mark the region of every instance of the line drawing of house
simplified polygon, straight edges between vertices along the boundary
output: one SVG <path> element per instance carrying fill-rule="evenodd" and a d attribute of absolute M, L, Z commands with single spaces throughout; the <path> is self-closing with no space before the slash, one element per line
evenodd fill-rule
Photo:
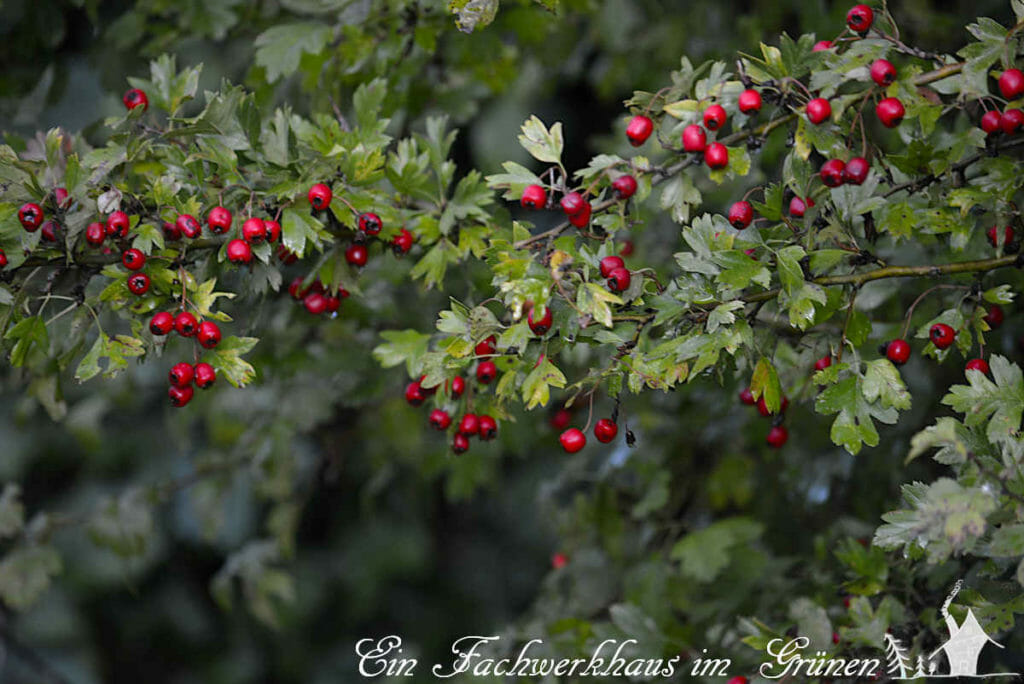
<path fill-rule="evenodd" d="M 941 612 L 950 634 L 950 638 L 930 655 L 928 659 L 934 659 L 940 652 L 944 652 L 949 663 L 950 670 L 947 676 L 955 677 L 960 676 L 977 677 L 978 660 L 985 645 L 991 643 L 1001 648 L 1005 648 L 993 639 L 983 630 L 970 607 L 962 623 L 958 625 L 948 609 L 952 601 L 962 587 L 962 580 L 958 580 L 942 607 Z"/>

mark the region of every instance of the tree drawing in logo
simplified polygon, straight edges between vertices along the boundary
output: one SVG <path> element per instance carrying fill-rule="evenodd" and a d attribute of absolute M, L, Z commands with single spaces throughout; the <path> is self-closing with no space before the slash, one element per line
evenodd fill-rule
<path fill-rule="evenodd" d="M 962 585 L 962 580 L 958 580 L 942 607 L 941 613 L 945 620 L 950 636 L 948 640 L 931 654 L 930 658 L 934 658 L 940 651 L 944 651 L 950 666 L 949 676 L 977 676 L 978 659 L 984 646 L 990 642 L 1003 649 L 1003 647 L 988 636 L 981 627 L 970 608 L 960 626 L 947 610 Z"/>
<path fill-rule="evenodd" d="M 887 673 L 895 679 L 906 679 L 910 677 L 910 660 L 905 648 L 900 642 L 898 638 L 887 632 L 884 636 L 886 646 L 886 650 L 885 654 L 889 665 Z"/>

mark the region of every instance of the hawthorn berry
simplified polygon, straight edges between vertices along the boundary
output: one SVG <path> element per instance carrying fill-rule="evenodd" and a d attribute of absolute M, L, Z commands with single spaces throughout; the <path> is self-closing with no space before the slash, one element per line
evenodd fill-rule
<path fill-rule="evenodd" d="M 881 123 L 888 128 L 893 128 L 898 126 L 902 121 L 905 114 L 905 110 L 903 104 L 898 98 L 892 97 L 887 97 L 880 101 L 876 106 L 876 114 Z"/>
<path fill-rule="evenodd" d="M 132 275 L 128 278 L 127 285 L 130 291 L 135 295 L 140 296 L 148 292 L 151 282 L 149 276 L 141 273 L 137 273 Z"/>
<path fill-rule="evenodd" d="M 482 384 L 490 384 L 495 378 L 497 374 L 497 367 L 493 361 L 488 360 L 480 362 L 477 367 L 476 374 L 477 380 Z"/>
<path fill-rule="evenodd" d="M 1000 327 L 1004 320 L 1004 311 L 999 305 L 993 304 L 988 309 L 983 319 L 989 326 L 992 329 L 996 329 Z"/>
<path fill-rule="evenodd" d="M 417 381 L 411 381 L 406 387 L 404 395 L 407 402 L 414 407 L 420 405 L 425 401 L 426 397 L 419 382 Z"/>
<path fill-rule="evenodd" d="M 434 395 L 437 391 L 438 387 L 439 386 L 435 385 L 428 387 L 424 385 L 427 376 L 425 374 L 420 376 L 419 381 L 421 388 L 425 395 L 430 396 Z"/>
<path fill-rule="evenodd" d="M 612 271 L 618 268 L 624 268 L 624 262 L 622 258 L 614 255 L 610 255 L 601 259 L 599 266 L 602 277 L 607 278 L 609 277 Z"/>
<path fill-rule="evenodd" d="M 8 260 L 5 251 L 0 247 L 0 269 L 5 268 L 8 264 Z"/>
<path fill-rule="evenodd" d="M 569 428 L 561 434 L 559 440 L 562 447 L 567 453 L 575 453 L 581 450 L 586 445 L 586 437 L 584 433 L 577 428 Z"/>
<path fill-rule="evenodd" d="M 750 387 L 744 387 L 739 393 L 739 398 L 741 402 L 746 405 L 756 405 L 756 400 L 753 395 L 752 391 Z"/>
<path fill-rule="evenodd" d="M 179 228 L 173 222 L 167 221 L 163 221 L 162 227 L 164 238 L 166 242 L 177 241 L 182 238 L 182 234 Z"/>
<path fill-rule="evenodd" d="M 346 261 L 350 264 L 359 267 L 365 266 L 368 258 L 368 252 L 366 246 L 361 244 L 356 243 L 351 245 L 346 249 L 345 254 Z"/>
<path fill-rule="evenodd" d="M 59 224 L 52 220 L 46 220 L 41 227 L 41 239 L 46 242 L 57 242 L 57 233 L 59 228 Z"/>
<path fill-rule="evenodd" d="M 560 207 L 565 214 L 570 217 L 577 214 L 582 211 L 585 203 L 585 199 L 581 193 L 574 191 L 564 194 L 560 202 Z"/>
<path fill-rule="evenodd" d="M 861 185 L 866 179 L 870 169 L 870 164 L 864 157 L 854 157 L 847 162 L 843 170 L 843 182 L 855 185 Z"/>
<path fill-rule="evenodd" d="M 956 331 L 949 325 L 941 323 L 936 323 L 929 329 L 929 338 L 936 348 L 941 349 L 945 349 L 952 345 L 955 339 Z"/>
<path fill-rule="evenodd" d="M 634 195 L 638 187 L 635 177 L 626 173 L 613 181 L 612 187 L 618 199 L 623 200 L 630 198 Z"/>
<path fill-rule="evenodd" d="M 402 255 L 410 251 L 414 241 L 412 233 L 405 228 L 401 228 L 399 234 L 392 239 L 392 247 L 395 254 Z"/>
<path fill-rule="evenodd" d="M 820 177 L 823 183 L 828 187 L 832 188 L 839 187 L 843 182 L 846 163 L 839 159 L 830 159 L 823 164 L 820 170 Z"/>
<path fill-rule="evenodd" d="M 703 114 L 703 122 L 705 127 L 711 131 L 718 131 L 726 122 L 727 118 L 727 114 L 725 110 L 721 105 L 713 104 L 706 109 Z"/>
<path fill-rule="evenodd" d="M 495 353 L 497 341 L 496 336 L 492 335 L 476 344 L 474 352 L 478 356 L 489 356 Z"/>
<path fill-rule="evenodd" d="M 739 111 L 745 114 L 757 113 L 761 109 L 762 103 L 762 99 L 760 94 L 757 90 L 751 89 L 746 89 L 739 95 L 738 102 Z"/>
<path fill-rule="evenodd" d="M 528 327 L 536 335 L 541 336 L 545 334 L 550 330 L 552 323 L 552 313 L 550 307 L 545 307 L 545 315 L 538 320 L 535 320 L 535 309 L 531 307 L 528 313 L 527 318 Z"/>
<path fill-rule="evenodd" d="M 727 148 L 722 143 L 714 142 L 707 147 L 704 153 L 704 160 L 706 164 L 710 169 L 715 170 L 724 169 L 728 164 L 729 157 Z"/>
<path fill-rule="evenodd" d="M 450 426 L 452 421 L 451 417 L 447 411 L 440 409 L 434 409 L 429 416 L 428 421 L 432 427 L 439 431 L 444 431 Z"/>
<path fill-rule="evenodd" d="M 203 362 L 195 364 L 194 371 L 194 384 L 201 389 L 207 389 L 215 383 L 217 375 L 215 370 L 210 364 Z"/>
<path fill-rule="evenodd" d="M 857 33 L 863 33 L 869 30 L 872 24 L 874 15 L 873 11 L 869 6 L 862 4 L 858 4 L 851 8 L 848 13 L 846 19 L 847 26 L 853 31 Z"/>
<path fill-rule="evenodd" d="M 468 438 L 464 435 L 458 432 L 453 436 L 452 447 L 453 453 L 460 454 L 465 452 L 469 449 L 470 445 Z"/>
<path fill-rule="evenodd" d="M 753 209 L 751 204 L 745 200 L 741 200 L 732 204 L 728 212 L 728 220 L 731 225 L 738 230 L 742 230 L 748 227 L 751 223 L 753 219 Z"/>
<path fill-rule="evenodd" d="M 216 206 L 207 214 L 207 224 L 211 232 L 215 234 L 224 234 L 230 229 L 232 222 L 232 215 L 230 211 L 224 207 L 220 206 Z M 182 232 L 188 237 L 188 233 Z"/>
<path fill-rule="evenodd" d="M 580 211 L 568 217 L 569 223 L 578 228 L 583 228 L 587 226 L 591 217 L 592 207 L 590 203 L 585 200 Z"/>
<path fill-rule="evenodd" d="M 66 208 L 71 204 L 69 194 L 66 188 L 62 187 L 58 187 L 53 190 L 54 203 L 59 208 Z"/>
<path fill-rule="evenodd" d="M 1006 226 L 1003 228 L 1002 235 L 1003 239 L 1001 244 L 999 240 L 999 231 L 998 227 L 994 226 L 988 229 L 986 233 L 988 241 L 992 247 L 1006 246 L 1013 241 L 1015 233 L 1011 226 Z"/>
<path fill-rule="evenodd" d="M 174 316 L 168 312 L 157 312 L 152 318 L 149 325 L 149 329 L 153 335 L 162 336 L 169 334 L 174 328 Z"/>
<path fill-rule="evenodd" d="M 256 244 L 261 243 L 267 239 L 267 229 L 264 221 L 257 217 L 250 217 L 243 222 L 242 231 L 242 236 L 245 242 L 252 244 Z"/>
<path fill-rule="evenodd" d="M 250 263 L 253 257 L 251 246 L 243 240 L 239 239 L 233 239 L 227 243 L 225 250 L 227 259 L 234 264 L 238 265 L 242 265 Z"/>
<path fill-rule="evenodd" d="M 174 319 L 174 328 L 179 335 L 186 338 L 195 336 L 198 327 L 198 322 L 195 316 L 188 312 L 179 312 Z"/>
<path fill-rule="evenodd" d="M 327 299 L 321 292 L 309 292 L 303 299 L 303 305 L 310 314 L 315 315 L 321 315 L 327 310 L 328 304 Z"/>
<path fill-rule="evenodd" d="M 367 212 L 361 214 L 358 219 L 358 229 L 368 235 L 375 236 L 381 232 L 383 225 L 381 218 L 375 213 Z"/>
<path fill-rule="evenodd" d="M 144 267 L 146 261 L 146 257 L 143 252 L 135 248 L 131 248 L 124 251 L 122 255 L 122 263 L 124 267 L 132 271 L 137 271 Z"/>
<path fill-rule="evenodd" d="M 265 238 L 267 242 L 272 243 L 276 242 L 280 239 L 282 230 L 280 223 L 274 220 L 268 219 L 264 220 L 265 234 Z"/>
<path fill-rule="evenodd" d="M 134 109 L 140 107 L 145 111 L 148 107 L 148 97 L 144 91 L 135 87 L 126 91 L 123 96 L 122 101 L 125 107 L 129 111 Z"/>
<path fill-rule="evenodd" d="M 103 242 L 106 236 L 106 227 L 101 223 L 97 222 L 93 222 L 86 227 L 85 234 L 85 238 L 87 243 L 92 246 L 100 246 Z"/>
<path fill-rule="evenodd" d="M 480 440 L 489 441 L 497 436 L 498 426 L 496 420 L 492 417 L 485 414 L 480 415 L 478 420 L 479 428 L 478 435 Z"/>
<path fill-rule="evenodd" d="M 461 419 L 457 429 L 458 433 L 468 436 L 472 436 L 478 434 L 479 430 L 479 421 L 477 415 L 472 413 L 466 413 Z"/>
<path fill-rule="evenodd" d="M 325 294 L 323 296 L 325 307 L 325 313 L 334 313 L 338 311 L 341 303 L 341 298 L 334 296 Z"/>
<path fill-rule="evenodd" d="M 895 67 L 891 62 L 885 59 L 877 59 L 872 64 L 870 68 L 870 75 L 872 79 L 878 86 L 885 87 L 891 84 L 896 80 L 897 74 Z"/>
<path fill-rule="evenodd" d="M 291 251 L 283 244 L 279 245 L 276 251 L 277 258 L 285 264 L 288 265 L 295 263 L 299 257 L 295 253 Z"/>
<path fill-rule="evenodd" d="M 1024 111 L 1017 109 L 1008 109 L 1000 116 L 1000 126 L 1004 134 L 1009 135 L 1013 135 L 1020 131 L 1024 126 Z"/>
<path fill-rule="evenodd" d="M 24 229 L 28 232 L 35 232 L 39 227 L 43 220 L 43 211 L 39 204 L 30 202 L 24 204 L 19 208 L 18 215 L 19 220 Z"/>
<path fill-rule="evenodd" d="M 781 399 L 780 406 L 778 410 L 774 412 L 770 411 L 763 395 L 756 401 L 757 409 L 761 416 L 766 417 L 783 414 L 786 412 L 789 404 L 788 398 L 784 396 Z"/>
<path fill-rule="evenodd" d="M 604 443 L 610 442 L 616 437 L 618 430 L 617 424 L 613 420 L 606 418 L 602 418 L 597 421 L 594 428 L 594 433 L 595 437 L 599 442 Z"/>
<path fill-rule="evenodd" d="M 612 270 L 607 279 L 607 285 L 609 289 L 614 292 L 621 292 L 629 288 L 631 281 L 631 274 L 625 267 L 620 267 Z"/>
<path fill-rule="evenodd" d="M 554 553 L 551 559 L 551 564 L 553 569 L 557 570 L 563 568 L 568 562 L 568 557 L 563 553 Z"/>
<path fill-rule="evenodd" d="M 549 421 L 552 428 L 556 430 L 564 430 L 568 425 L 572 418 L 572 414 L 568 409 L 561 407 L 553 413 Z"/>
<path fill-rule="evenodd" d="M 682 142 L 684 151 L 689 152 L 703 152 L 706 147 L 706 134 L 704 130 L 700 125 L 694 124 L 690 124 L 685 127 L 682 133 Z"/>
<path fill-rule="evenodd" d="M 766 437 L 766 443 L 770 446 L 777 449 L 782 447 L 788 440 L 788 431 L 785 427 L 780 425 L 771 427 Z"/>
<path fill-rule="evenodd" d="M 887 343 L 885 347 L 885 355 L 894 365 L 902 365 L 908 361 L 910 356 L 911 350 L 909 343 L 902 339 L 896 339 Z"/>
<path fill-rule="evenodd" d="M 827 50 L 832 47 L 832 42 L 828 40 L 821 40 L 816 43 L 812 48 L 812 52 L 817 52 Z"/>
<path fill-rule="evenodd" d="M 175 225 L 184 237 L 191 239 L 198 237 L 201 233 L 201 225 L 196 218 L 188 214 L 182 214 L 176 218 Z M 227 222 L 230 226 L 230 217 Z"/>
<path fill-rule="evenodd" d="M 631 145 L 637 147 L 643 144 L 650 136 L 653 130 L 653 122 L 649 117 L 642 115 L 635 115 L 626 127 L 626 135 Z"/>
<path fill-rule="evenodd" d="M 174 365 L 169 372 L 169 381 L 171 385 L 179 387 L 184 387 L 192 383 L 194 376 L 194 369 L 192 365 L 185 362 L 181 362 Z"/>
<path fill-rule="evenodd" d="M 521 206 L 527 209 L 541 209 L 545 207 L 547 202 L 547 194 L 543 187 L 539 185 L 533 184 L 526 187 L 523 192 L 520 202 Z"/>
<path fill-rule="evenodd" d="M 831 116 L 831 105 L 827 99 L 818 97 L 809 101 L 806 106 L 806 115 L 811 124 L 819 125 Z"/>
<path fill-rule="evenodd" d="M 456 376 L 451 383 L 451 390 L 450 394 L 452 398 L 459 398 L 463 395 L 465 388 L 465 380 L 460 376 Z"/>
<path fill-rule="evenodd" d="M 187 405 L 192 399 L 194 395 L 194 388 L 190 385 L 185 387 L 171 386 L 168 391 L 168 396 L 170 397 L 172 406 L 176 408 L 181 408 Z"/>
<path fill-rule="evenodd" d="M 789 211 L 790 215 L 796 218 L 802 218 L 805 214 L 808 208 L 815 206 L 815 204 L 813 200 L 809 198 L 805 199 L 794 196 L 791 200 L 789 206 Z"/>
<path fill-rule="evenodd" d="M 831 366 L 832 361 L 831 355 L 825 356 L 819 359 L 815 362 L 814 367 L 815 371 L 822 371 Z"/>
<path fill-rule="evenodd" d="M 627 239 L 623 239 L 621 243 L 619 250 L 619 255 L 625 257 L 632 255 L 634 250 L 634 245 L 632 240 Z"/>
<path fill-rule="evenodd" d="M 127 214 L 122 211 L 118 210 L 111 213 L 108 217 L 106 224 L 106 232 L 108 236 L 115 237 L 126 238 L 130 227 L 130 220 Z"/>
<path fill-rule="evenodd" d="M 965 371 L 975 370 L 979 371 L 983 374 L 989 374 L 990 370 L 989 365 L 986 360 L 980 358 L 976 358 L 968 361 L 965 366 Z"/>
<path fill-rule="evenodd" d="M 218 325 L 214 322 L 210 321 L 203 321 L 199 326 L 196 337 L 201 346 L 207 349 L 215 348 L 221 340 L 222 335 Z"/>
<path fill-rule="evenodd" d="M 999 110 L 989 110 L 984 113 L 980 121 L 980 126 L 987 135 L 992 135 L 1001 131 L 1001 121 L 1002 115 Z"/>
<path fill-rule="evenodd" d="M 748 684 L 748 679 L 743 676 L 735 676 L 726 682 L 726 684 Z"/>
<path fill-rule="evenodd" d="M 331 203 L 333 196 L 331 188 L 327 185 L 323 183 L 315 183 L 309 190 L 307 194 L 307 199 L 314 210 L 321 211 L 327 208 Z"/>
<path fill-rule="evenodd" d="M 1000 92 L 1005 99 L 1010 100 L 1014 99 L 1024 92 L 1024 72 L 1014 67 L 1003 72 L 998 79 L 998 84 Z"/>

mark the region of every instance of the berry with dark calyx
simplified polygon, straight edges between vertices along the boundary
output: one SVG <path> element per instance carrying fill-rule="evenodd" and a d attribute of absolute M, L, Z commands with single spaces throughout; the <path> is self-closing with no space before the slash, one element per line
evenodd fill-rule
<path fill-rule="evenodd" d="M 585 200 L 580 211 L 573 215 L 568 217 L 569 223 L 578 228 L 583 228 L 587 226 L 591 217 L 592 211 L 592 207 L 590 203 Z"/>
<path fill-rule="evenodd" d="M 497 374 L 497 367 L 493 361 L 487 360 L 480 363 L 477 368 L 476 373 L 477 380 L 482 384 L 490 384 L 495 378 Z"/>
<path fill-rule="evenodd" d="M 183 337 L 193 337 L 196 333 L 199 324 L 195 316 L 188 312 L 180 312 L 175 316 L 174 323 L 174 327 L 177 333 Z"/>
<path fill-rule="evenodd" d="M 30 202 L 24 204 L 19 208 L 18 215 L 19 220 L 24 229 L 29 232 L 35 232 L 39 227 L 43 220 L 43 211 L 39 204 Z"/>
<path fill-rule="evenodd" d="M 465 453 L 469 449 L 470 445 L 468 438 L 464 435 L 460 433 L 456 433 L 453 438 L 452 445 L 452 451 L 457 454 Z"/>
<path fill-rule="evenodd" d="M 330 295 L 323 295 L 325 306 L 325 313 L 334 313 L 339 310 L 341 302 L 341 298 Z"/>
<path fill-rule="evenodd" d="M 267 232 L 265 222 L 261 219 L 257 217 L 250 217 L 243 223 L 242 230 L 242 237 L 247 243 L 254 244 L 259 244 L 266 240 Z"/>
<path fill-rule="evenodd" d="M 210 321 L 203 321 L 199 326 L 196 337 L 201 346 L 207 349 L 215 348 L 221 340 L 222 335 L 218 325 L 214 322 Z"/>
<path fill-rule="evenodd" d="M 480 415 L 478 420 L 479 426 L 478 437 L 483 441 L 488 441 L 495 438 L 497 436 L 498 426 L 496 420 L 492 417 L 485 414 Z"/>
<path fill-rule="evenodd" d="M 86 227 L 85 234 L 85 238 L 87 243 L 92 246 L 100 246 L 104 242 L 106 235 L 106 227 L 101 223 L 97 222 L 93 222 Z"/>
<path fill-rule="evenodd" d="M 375 236 L 381 232 L 383 225 L 381 218 L 375 213 L 367 212 L 361 214 L 358 219 L 358 229 L 368 235 Z"/>
<path fill-rule="evenodd" d="M 776 449 L 781 448 L 788 440 L 788 431 L 785 427 L 780 425 L 771 427 L 766 437 L 766 443 L 770 446 Z"/>
<path fill-rule="evenodd" d="M 263 221 L 265 229 L 265 238 L 267 242 L 272 243 L 277 242 L 280 238 L 282 230 L 280 223 L 274 220 L 268 219 Z"/>
<path fill-rule="evenodd" d="M 753 219 L 753 209 L 751 204 L 745 200 L 741 200 L 732 204 L 728 212 L 728 220 L 731 225 L 738 230 L 742 230 L 748 227 L 751 223 Z"/>
<path fill-rule="evenodd" d="M 231 212 L 223 206 L 216 206 L 207 214 L 207 224 L 211 232 L 215 234 L 224 234 L 230 229 L 233 217 Z"/>
<path fill-rule="evenodd" d="M 107 235 L 113 237 L 126 238 L 130 227 L 130 220 L 127 214 L 123 211 L 117 210 L 109 215 L 106 224 L 106 229 Z"/>
<path fill-rule="evenodd" d="M 479 421 L 477 415 L 472 413 L 467 413 L 461 418 L 457 431 L 461 434 L 468 436 L 472 436 L 478 434 L 479 430 Z"/>
<path fill-rule="evenodd" d="M 739 396 L 741 403 L 748 405 L 754 405 L 758 402 L 754 397 L 752 391 L 750 387 L 746 387 L 740 391 Z"/>
<path fill-rule="evenodd" d="M 165 241 L 169 242 L 178 241 L 182 238 L 182 234 L 179 228 L 173 222 L 167 221 L 163 221 L 162 228 Z"/>
<path fill-rule="evenodd" d="M 420 405 L 425 401 L 426 397 L 419 382 L 417 381 L 411 381 L 406 387 L 404 395 L 407 402 L 414 407 Z"/>
<path fill-rule="evenodd" d="M 148 275 L 140 273 L 136 273 L 129 277 L 127 283 L 129 290 L 135 295 L 140 296 L 148 292 L 151 283 Z"/>
<path fill-rule="evenodd" d="M 739 111 L 745 114 L 757 113 L 761 109 L 762 103 L 762 99 L 760 94 L 757 90 L 751 89 L 746 89 L 739 95 L 738 102 Z"/>
<path fill-rule="evenodd" d="M 440 409 L 434 409 L 429 416 L 428 421 L 432 427 L 439 431 L 444 431 L 450 426 L 452 421 L 451 417 L 447 411 Z"/>
<path fill-rule="evenodd" d="M 181 362 L 174 365 L 169 372 L 169 381 L 171 385 L 179 387 L 185 387 L 192 383 L 194 376 L 194 369 L 192 365 L 184 362 Z"/>
<path fill-rule="evenodd" d="M 146 261 L 146 257 L 143 252 L 135 248 L 131 248 L 124 251 L 122 255 L 122 263 L 124 267 L 132 271 L 137 271 L 144 267 Z"/>
<path fill-rule="evenodd" d="M 1017 98 L 1020 94 L 1024 93 L 1024 72 L 1014 67 L 1003 72 L 998 79 L 998 84 L 1000 92 L 1005 99 L 1010 100 Z"/>
<path fill-rule="evenodd" d="M 392 239 L 392 246 L 393 250 L 396 255 L 402 255 L 408 253 L 412 247 L 414 239 L 413 238 L 413 234 L 405 228 L 401 228 L 399 234 Z"/>
<path fill-rule="evenodd" d="M 226 244 L 225 252 L 228 260 L 237 265 L 242 265 L 250 263 L 253 257 L 252 249 L 248 243 L 240 239 L 234 239 Z"/>
<path fill-rule="evenodd" d="M 619 177 L 612 182 L 612 187 L 618 199 L 623 200 L 630 198 L 635 194 L 638 186 L 636 179 L 632 175 L 626 174 Z"/>
<path fill-rule="evenodd" d="M 215 383 L 217 377 L 215 369 L 210 364 L 203 362 L 195 364 L 194 371 L 194 382 L 197 387 L 201 389 L 207 389 Z"/>
<path fill-rule="evenodd" d="M 778 411 L 774 412 L 770 411 L 767 405 L 763 395 L 757 400 L 756 405 L 761 416 L 768 417 L 785 413 L 789 404 L 788 398 L 784 396 L 782 397 Z"/>
<path fill-rule="evenodd" d="M 983 358 L 976 358 L 968 361 L 965 366 L 965 371 L 975 370 L 979 371 L 983 374 L 989 374 L 990 370 L 989 365 Z"/>
<path fill-rule="evenodd" d="M 820 124 L 826 120 L 831 116 L 831 106 L 828 100 L 824 98 L 814 98 L 807 103 L 806 108 L 806 114 L 808 119 L 811 123 L 816 125 Z"/>
<path fill-rule="evenodd" d="M 832 188 L 839 187 L 843 182 L 845 166 L 845 162 L 839 159 L 830 159 L 823 164 L 820 170 L 820 177 L 823 183 L 828 187 Z"/>
<path fill-rule="evenodd" d="M 585 201 L 584 197 L 578 192 L 574 191 L 565 194 L 560 201 L 560 206 L 563 212 L 568 216 L 572 216 L 582 211 Z"/>
<path fill-rule="evenodd" d="M 1006 226 L 1000 231 L 998 227 L 994 226 L 988 229 L 986 233 L 988 241 L 992 247 L 1006 246 L 1013 241 L 1015 233 L 1011 226 Z M 1000 233 L 1002 233 L 1002 242 L 1000 242 Z"/>
<path fill-rule="evenodd" d="M 827 40 L 821 40 L 816 43 L 812 48 L 812 52 L 817 52 L 826 50 L 830 49 L 833 45 L 831 41 Z"/>
<path fill-rule="evenodd" d="M 846 21 L 848 27 L 853 31 L 857 33 L 863 33 L 869 30 L 872 24 L 874 15 L 873 10 L 868 6 L 863 4 L 859 4 L 851 8 L 847 14 Z"/>
<path fill-rule="evenodd" d="M 622 258 L 618 256 L 611 255 L 601 259 L 600 264 L 600 272 L 603 278 L 608 278 L 612 271 L 618 268 L 624 268 L 625 264 Z"/>
<path fill-rule="evenodd" d="M 819 359 L 815 362 L 814 367 L 815 371 L 822 371 L 831 366 L 832 360 L 831 356 L 826 356 Z"/>
<path fill-rule="evenodd" d="M 932 326 L 929 331 L 929 338 L 936 348 L 941 349 L 945 349 L 952 345 L 955 339 L 956 331 L 949 325 L 941 323 L 937 323 Z"/>
<path fill-rule="evenodd" d="M 618 432 L 617 424 L 613 420 L 606 418 L 602 418 L 595 423 L 594 433 L 595 437 L 599 442 L 606 443 L 611 442 L 616 436 Z"/>
<path fill-rule="evenodd" d="M 535 335 L 541 336 L 545 334 L 550 330 L 552 323 L 552 313 L 550 307 L 545 307 L 545 311 L 544 316 L 539 319 L 535 318 L 536 311 L 533 307 L 529 311 L 527 317 L 528 326 Z"/>
<path fill-rule="evenodd" d="M 316 183 L 308 189 L 307 198 L 314 210 L 321 211 L 327 208 L 331 203 L 333 196 L 331 188 L 327 185 L 323 183 Z"/>
<path fill-rule="evenodd" d="M 315 315 L 321 315 L 327 310 L 328 304 L 327 299 L 321 292 L 309 292 L 303 299 L 303 305 L 310 314 Z"/>
<path fill-rule="evenodd" d="M 847 161 L 843 170 L 843 182 L 855 185 L 861 185 L 866 179 L 870 169 L 870 164 L 864 157 L 854 157 Z"/>
<path fill-rule="evenodd" d="M 366 246 L 361 244 L 352 244 L 346 249 L 345 254 L 346 261 L 350 264 L 359 267 L 365 266 L 368 259 L 368 252 Z"/>
<path fill-rule="evenodd" d="M 1001 124 L 1002 113 L 998 110 L 989 110 L 981 117 L 980 124 L 981 129 L 988 135 L 992 135 L 1002 131 Z"/>
<path fill-rule="evenodd" d="M 789 211 L 790 215 L 796 218 L 802 218 L 805 214 L 807 209 L 812 207 L 816 204 L 809 198 L 805 199 L 794 196 L 791 200 L 789 206 Z"/>
<path fill-rule="evenodd" d="M 711 131 L 717 131 L 726 123 L 727 117 L 727 113 L 721 105 L 715 104 L 707 108 L 703 114 L 703 122 L 705 127 Z"/>
<path fill-rule="evenodd" d="M 476 344 L 475 349 L 475 354 L 478 356 L 489 356 L 495 353 L 497 341 L 496 336 L 492 335 Z"/>
<path fill-rule="evenodd" d="M 174 328 L 174 316 L 168 312 L 157 312 L 152 318 L 149 325 L 149 329 L 153 335 L 162 336 L 169 334 Z"/>
<path fill-rule="evenodd" d="M 1019 132 L 1024 126 L 1024 111 L 1017 109 L 1008 109 L 1000 116 L 1000 126 L 1004 134 L 1009 135 L 1013 135 Z"/>
<path fill-rule="evenodd" d="M 46 220 L 41 227 L 41 239 L 46 242 L 56 242 L 59 224 L 52 220 Z"/>
<path fill-rule="evenodd" d="M 896 79 L 897 75 L 895 67 L 892 63 L 885 59 L 877 59 L 872 64 L 870 68 L 870 75 L 872 79 L 878 86 L 885 87 L 893 83 Z"/>
<path fill-rule="evenodd" d="M 122 101 L 126 109 L 130 111 L 141 106 L 144 112 L 148 107 L 148 97 L 144 91 L 135 87 L 126 91 L 123 96 Z"/>
<path fill-rule="evenodd" d="M 575 453 L 580 451 L 586 444 L 586 437 L 584 433 L 577 428 L 569 428 L 561 434 L 559 440 L 562 447 L 567 453 Z"/>
<path fill-rule="evenodd" d="M 637 147 L 643 144 L 650 136 L 653 130 L 653 122 L 649 117 L 642 115 L 635 115 L 626 127 L 626 135 L 631 145 Z"/>
<path fill-rule="evenodd" d="M 190 385 L 185 387 L 171 386 L 168 391 L 172 406 L 176 408 L 181 408 L 187 405 L 192 399 L 194 395 L 194 388 Z"/>
<path fill-rule="evenodd" d="M 460 398 L 463 394 L 465 390 L 465 380 L 460 376 L 456 376 L 452 381 L 450 395 L 453 398 Z"/>
<path fill-rule="evenodd" d="M 621 267 L 612 270 L 607 279 L 607 285 L 609 289 L 614 292 L 621 292 L 629 288 L 631 281 L 631 273 L 625 268 Z"/>
<path fill-rule="evenodd" d="M 885 348 L 885 355 L 894 365 L 902 365 L 908 361 L 910 356 L 911 350 L 910 346 L 904 339 L 896 339 L 889 342 Z"/>
<path fill-rule="evenodd" d="M 876 106 L 876 114 L 881 123 L 888 128 L 893 128 L 898 126 L 902 121 L 905 114 L 904 104 L 897 98 L 891 96 L 880 101 Z"/>
<path fill-rule="evenodd" d="M 196 218 L 188 214 L 182 214 L 177 217 L 175 224 L 177 228 L 185 238 L 193 239 L 197 237 L 201 234 L 201 225 Z M 228 225 L 230 225 L 230 216 L 228 219 Z"/>
<path fill-rule="evenodd" d="M 988 309 L 983 319 L 989 326 L 992 329 L 996 329 L 1000 327 L 1004 320 L 1004 311 L 999 305 L 993 304 Z"/>
<path fill-rule="evenodd" d="M 545 208 L 547 201 L 547 194 L 543 187 L 538 184 L 529 185 L 525 188 L 521 197 L 520 203 L 523 208 L 535 210 Z"/>
<path fill-rule="evenodd" d="M 729 158 L 728 150 L 722 143 L 714 142 L 708 146 L 704 153 L 704 160 L 706 164 L 710 169 L 715 170 L 723 169 L 727 167 Z"/>
<path fill-rule="evenodd" d="M 689 152 L 703 152 L 706 148 L 706 134 L 704 130 L 700 125 L 694 124 L 690 124 L 685 127 L 682 133 L 682 142 L 684 151 Z"/>

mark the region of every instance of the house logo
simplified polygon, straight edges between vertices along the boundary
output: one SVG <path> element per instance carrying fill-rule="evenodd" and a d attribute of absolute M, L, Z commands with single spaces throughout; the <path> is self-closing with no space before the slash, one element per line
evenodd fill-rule
<path fill-rule="evenodd" d="M 958 581 L 942 606 L 941 612 L 949 632 L 949 638 L 938 648 L 926 657 L 918 654 L 916 663 L 912 663 L 904 646 L 899 639 L 887 633 L 885 637 L 886 656 L 888 664 L 887 673 L 895 680 L 908 680 L 921 678 L 960 677 L 989 678 L 998 677 L 1017 677 L 1017 673 L 978 673 L 978 661 L 983 649 L 990 644 L 1003 648 L 983 630 L 971 608 L 959 625 L 956 620 L 949 612 L 949 607 L 962 586 L 962 579 Z"/>

